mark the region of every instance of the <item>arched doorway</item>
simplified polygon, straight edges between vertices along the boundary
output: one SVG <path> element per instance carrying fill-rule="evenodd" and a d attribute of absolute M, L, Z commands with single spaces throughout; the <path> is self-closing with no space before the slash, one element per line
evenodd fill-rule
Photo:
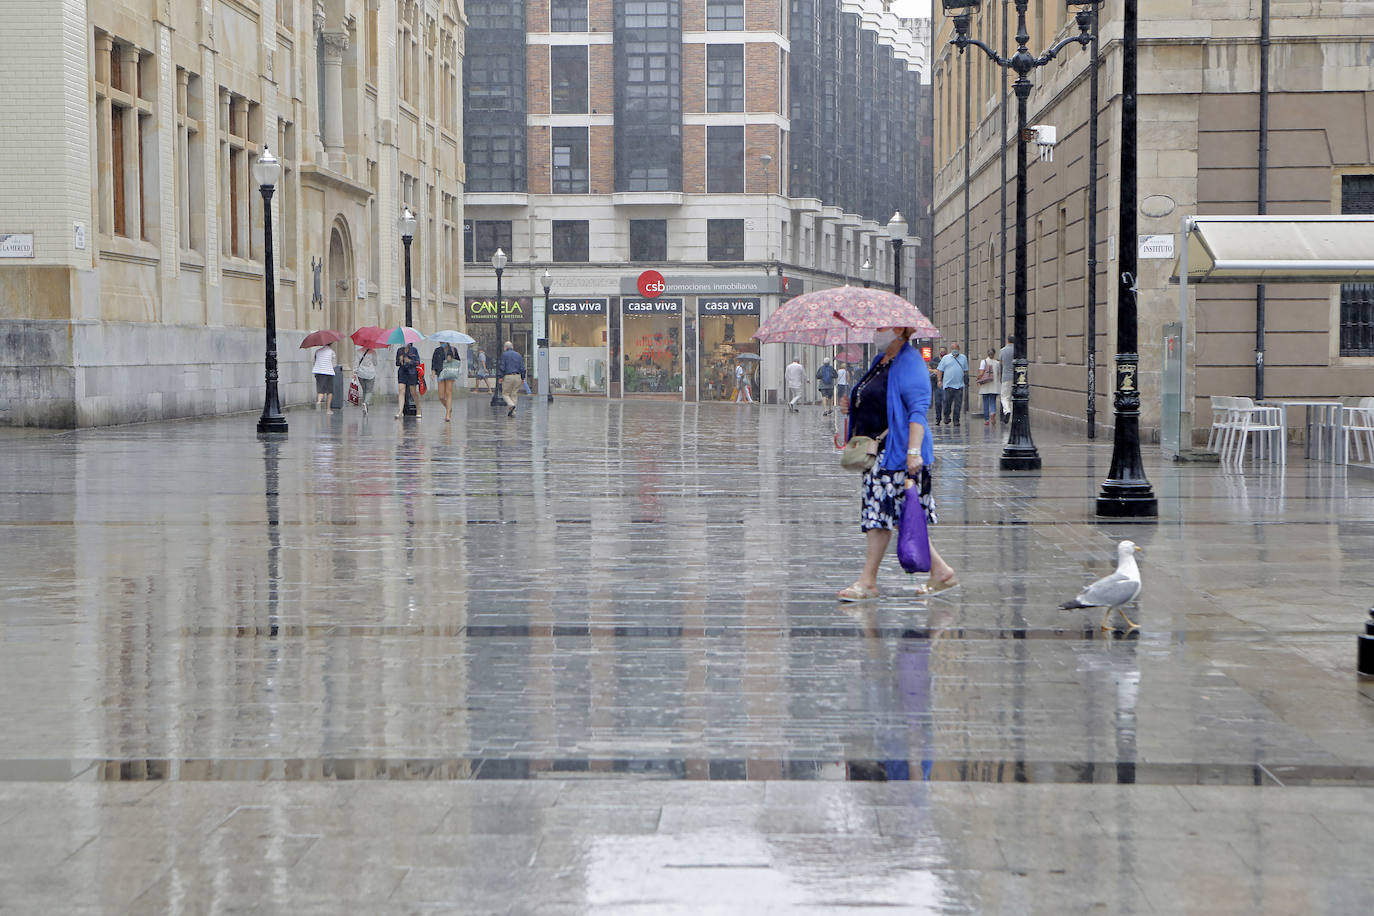
<path fill-rule="evenodd" d="M 336 221 L 331 231 L 327 268 L 329 293 L 325 326 L 347 335 L 354 329 L 353 317 L 354 281 L 352 258 L 347 229 L 340 221 Z"/>

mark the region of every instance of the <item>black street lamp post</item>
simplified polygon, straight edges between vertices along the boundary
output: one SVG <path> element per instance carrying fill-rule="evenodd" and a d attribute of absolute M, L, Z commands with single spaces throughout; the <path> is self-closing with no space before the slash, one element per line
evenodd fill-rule
<path fill-rule="evenodd" d="M 548 352 L 549 344 L 547 327 L 549 302 L 552 278 L 549 270 L 545 269 L 542 275 L 542 282 L 544 294 L 545 324 L 545 338 L 544 345 L 546 354 Z M 548 377 L 541 382 L 547 387 L 547 402 L 552 403 L 553 397 L 552 372 L 547 370 Z M 542 369 L 552 369 L 546 366 Z"/>
<path fill-rule="evenodd" d="M 496 301 L 495 305 L 496 321 L 496 340 L 495 344 L 496 358 L 495 374 L 497 379 L 490 403 L 494 407 L 500 407 L 503 403 L 501 389 L 500 362 L 503 351 L 503 333 L 501 316 L 503 308 L 502 281 L 503 270 L 507 262 L 507 256 L 502 249 L 498 248 L 491 257 L 491 262 L 495 271 L 496 285 Z"/>
<path fill-rule="evenodd" d="M 888 235 L 893 247 L 894 268 L 893 279 L 893 291 L 895 295 L 901 296 L 902 274 L 902 247 L 908 231 L 908 224 L 899 211 L 895 211 L 887 225 Z"/>
<path fill-rule="evenodd" d="M 265 354 L 265 403 L 257 427 L 258 434 L 284 434 L 288 432 L 288 424 L 281 410 L 278 387 L 279 376 L 276 343 L 275 287 L 271 201 L 280 172 L 280 164 L 265 145 L 261 154 L 252 167 L 253 178 L 258 182 L 264 203 L 264 272 L 266 347 Z"/>
<path fill-rule="evenodd" d="M 413 327 L 412 304 L 411 248 L 417 222 L 415 216 L 409 207 L 405 207 L 398 223 L 399 228 L 404 247 L 405 319 L 405 327 Z M 405 386 L 405 402 L 402 414 L 407 417 L 418 416 L 418 407 L 411 394 L 410 386 Z"/>
<path fill-rule="evenodd" d="M 981 0 L 942 0 L 945 12 L 953 16 L 955 35 L 951 42 L 963 53 L 969 45 L 979 48 L 998 66 L 1018 74 L 1013 86 L 1017 101 L 1017 133 L 1016 246 L 1014 296 L 1013 410 L 1009 438 L 999 462 L 1003 470 L 1039 470 L 1041 458 L 1033 442 L 1030 429 L 1027 342 L 1027 223 L 1028 219 L 1027 168 L 1028 99 L 1032 86 L 1028 74 L 1054 60 L 1062 49 L 1073 43 L 1086 46 L 1091 39 L 1092 16 L 1089 10 L 1096 0 L 1066 0 L 1068 7 L 1078 7 L 1076 18 L 1079 34 L 1061 40 L 1037 58 L 1028 49 L 1027 10 L 1029 0 L 1014 0 L 1018 18 L 1017 51 L 1008 59 L 980 40 L 969 37 L 970 13 L 981 5 Z"/>
<path fill-rule="evenodd" d="M 1136 167 L 1137 123 L 1137 0 L 1124 0 L 1123 24 L 1122 115 L 1120 167 L 1118 298 L 1118 326 L 1114 404 L 1115 422 L 1112 461 L 1108 479 L 1103 484 L 1096 503 L 1096 515 L 1107 517 L 1151 518 L 1158 516 L 1157 500 L 1144 473 L 1139 440 L 1140 393 L 1138 383 L 1137 320 L 1137 171 Z"/>

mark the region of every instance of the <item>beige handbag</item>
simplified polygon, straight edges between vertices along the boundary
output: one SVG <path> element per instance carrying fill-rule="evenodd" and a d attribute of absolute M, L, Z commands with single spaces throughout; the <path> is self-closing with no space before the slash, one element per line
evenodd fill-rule
<path fill-rule="evenodd" d="M 875 463 L 880 444 L 887 435 L 886 431 L 878 437 L 856 436 L 850 438 L 843 448 L 840 460 L 841 467 L 849 471 L 865 472 L 871 470 Z"/>

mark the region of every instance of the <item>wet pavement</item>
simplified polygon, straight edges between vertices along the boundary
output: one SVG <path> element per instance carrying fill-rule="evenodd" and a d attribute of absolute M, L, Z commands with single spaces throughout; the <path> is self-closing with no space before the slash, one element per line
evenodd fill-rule
<path fill-rule="evenodd" d="M 1110 446 L 1037 429 L 1041 474 L 1002 474 L 995 431 L 936 429 L 937 547 L 959 572 L 960 590 L 924 601 L 890 558 L 878 604 L 840 606 L 832 596 L 858 573 L 857 480 L 841 470 L 820 410 L 569 399 L 530 402 L 510 421 L 480 396 L 460 402 L 449 425 L 433 403 L 423 421 L 400 423 L 386 413 L 292 411 L 285 441 L 259 442 L 253 416 L 74 432 L 0 430 L 6 477 L 0 515 L 0 913 L 217 911 L 538 913 L 767 911 L 1353 913 L 1374 910 L 1374 687 L 1354 677 L 1355 639 L 1374 596 L 1374 481 L 1293 454 L 1285 471 L 1168 463 L 1148 447 L 1145 461 L 1161 507 L 1157 524 L 1096 520 L 1092 503 L 1110 462 Z M 1099 632 L 1100 612 L 1056 609 L 1114 563 L 1114 542 L 1126 536 L 1144 547 L 1138 633 Z"/>

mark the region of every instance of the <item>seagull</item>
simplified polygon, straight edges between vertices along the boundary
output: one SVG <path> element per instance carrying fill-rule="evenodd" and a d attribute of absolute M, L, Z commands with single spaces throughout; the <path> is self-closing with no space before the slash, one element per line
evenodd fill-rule
<path fill-rule="evenodd" d="M 1074 599 L 1060 605 L 1060 609 L 1070 609 L 1103 607 L 1107 609 L 1101 624 L 1102 631 L 1110 629 L 1107 622 L 1113 610 L 1119 612 L 1132 631 L 1139 627 L 1126 615 L 1122 607 L 1136 599 L 1142 590 L 1142 581 L 1134 554 L 1142 550 L 1131 540 L 1123 540 L 1117 546 L 1118 564 L 1115 572 L 1089 585 Z"/>

